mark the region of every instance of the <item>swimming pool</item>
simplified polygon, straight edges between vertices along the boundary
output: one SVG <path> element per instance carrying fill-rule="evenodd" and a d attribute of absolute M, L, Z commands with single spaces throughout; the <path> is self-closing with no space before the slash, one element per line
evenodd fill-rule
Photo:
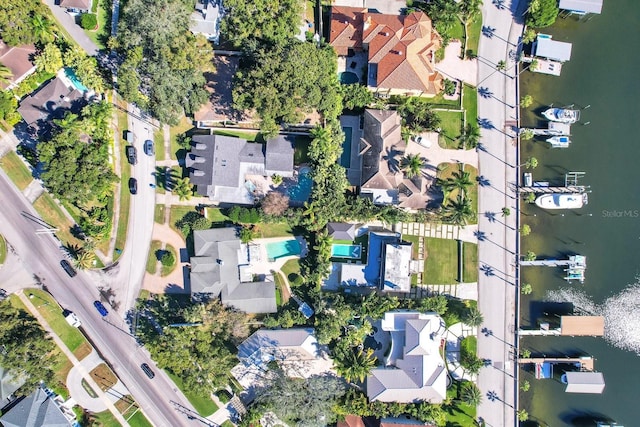
<path fill-rule="evenodd" d="M 80 82 L 80 81 L 73 70 L 73 69 L 66 67 L 64 70 L 66 76 L 77 90 L 84 93 L 89 91 L 89 89 Z"/>
<path fill-rule="evenodd" d="M 353 72 L 345 71 L 346 72 L 341 72 L 339 75 L 339 79 L 341 84 L 351 84 L 358 83 L 359 79 L 357 75 Z"/>
<path fill-rule="evenodd" d="M 343 127 L 343 131 L 345 135 L 344 141 L 342 145 L 343 150 L 340 159 L 340 165 L 346 168 L 350 168 L 351 164 L 351 153 L 352 135 L 353 129 L 350 127 Z"/>
<path fill-rule="evenodd" d="M 298 202 L 302 203 L 307 201 L 310 196 L 313 183 L 311 176 L 311 169 L 306 167 L 299 170 L 298 179 L 297 185 L 289 189 L 289 197 L 291 201 Z"/>
<path fill-rule="evenodd" d="M 266 243 L 266 249 L 268 258 L 272 260 L 288 256 L 299 255 L 301 254 L 301 247 L 299 242 L 295 239 L 288 240 L 268 243 Z"/>
<path fill-rule="evenodd" d="M 347 258 L 360 259 L 362 251 L 361 245 L 333 244 L 331 252 L 332 257 L 343 258 Z"/>

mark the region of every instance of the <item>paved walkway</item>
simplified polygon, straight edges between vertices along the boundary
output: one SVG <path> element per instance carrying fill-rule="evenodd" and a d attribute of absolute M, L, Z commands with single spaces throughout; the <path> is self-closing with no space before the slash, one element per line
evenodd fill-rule
<path fill-rule="evenodd" d="M 409 235 L 425 237 L 461 240 L 473 243 L 478 243 L 477 232 L 478 227 L 474 224 L 461 227 L 449 224 L 437 223 L 430 223 L 398 223 L 395 229 L 404 235 Z"/>
<path fill-rule="evenodd" d="M 39 322 L 45 331 L 49 334 L 60 349 L 78 370 L 81 376 L 91 387 L 96 393 L 99 399 L 120 423 L 123 427 L 129 425 L 111 401 L 89 374 L 89 372 L 68 348 L 56 333 L 53 331 L 48 323 L 31 302 L 29 298 L 24 295 L 24 292 L 20 291 L 16 294 L 31 313 Z"/>
<path fill-rule="evenodd" d="M 436 64 L 436 70 L 440 72 L 446 77 L 452 80 L 460 80 L 472 86 L 477 86 L 478 70 L 478 63 L 477 59 L 461 59 L 460 56 L 462 48 L 462 43 L 459 41 L 451 41 L 445 48 L 445 52 L 444 59 Z"/>
<path fill-rule="evenodd" d="M 98 52 L 98 48 L 93 42 L 85 33 L 82 28 L 75 23 L 75 18 L 67 13 L 64 9 L 56 5 L 56 0 L 44 0 L 44 2 L 51 10 L 56 19 L 88 55 L 93 56 Z"/>
<path fill-rule="evenodd" d="M 459 322 L 449 327 L 445 333 L 446 347 L 446 355 L 449 371 L 452 377 L 457 380 L 466 380 L 475 381 L 477 376 L 464 371 L 466 370 L 460 365 L 460 344 L 463 339 L 469 336 L 473 336 L 477 335 L 477 328 L 469 326 Z"/>
<path fill-rule="evenodd" d="M 436 167 L 442 163 L 461 163 L 468 164 L 476 168 L 478 167 L 478 155 L 477 151 L 472 149 L 468 150 L 446 149 L 439 146 L 437 142 L 437 133 L 430 133 L 435 134 L 436 140 L 432 142 L 431 146 L 427 148 L 412 141 L 407 144 L 406 155 L 413 154 L 417 154 L 426 159 L 426 164 Z M 434 136 L 426 134 L 424 135 L 431 140 Z"/>
<path fill-rule="evenodd" d="M 168 243 L 178 251 L 177 256 L 177 264 L 173 272 L 163 278 L 160 274 L 161 264 L 157 262 L 156 274 L 150 274 L 146 271 L 143 281 L 143 288 L 153 293 L 189 293 L 189 289 L 185 289 L 185 270 L 189 261 L 188 256 L 183 257 L 186 259 L 181 259 L 181 253 L 186 253 L 186 244 L 181 235 L 172 229 L 167 223 L 163 224 L 154 223 L 152 239 L 163 243 L 163 249 Z M 149 254 L 149 256 L 154 256 L 154 254 Z"/>

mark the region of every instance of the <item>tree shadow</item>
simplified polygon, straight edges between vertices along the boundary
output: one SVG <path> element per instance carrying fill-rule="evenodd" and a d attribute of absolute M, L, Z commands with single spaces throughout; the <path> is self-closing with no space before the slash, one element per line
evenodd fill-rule
<path fill-rule="evenodd" d="M 397 150 L 395 145 L 386 148 L 385 153 L 383 156 L 383 160 L 387 161 L 388 167 L 390 172 L 395 173 L 393 174 L 400 172 L 401 168 L 401 157 L 404 153 L 404 151 Z"/>

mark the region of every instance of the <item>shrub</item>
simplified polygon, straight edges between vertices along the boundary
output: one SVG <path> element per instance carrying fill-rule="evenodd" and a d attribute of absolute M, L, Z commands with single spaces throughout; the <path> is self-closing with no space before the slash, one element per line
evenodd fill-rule
<path fill-rule="evenodd" d="M 444 79 L 444 88 L 443 90 L 446 95 L 451 96 L 455 95 L 456 85 L 457 84 L 453 81 L 448 79 Z"/>
<path fill-rule="evenodd" d="M 90 30 L 95 29 L 97 25 L 97 16 L 94 14 L 88 13 L 86 13 L 81 15 L 80 20 L 80 24 L 83 29 Z"/>
<path fill-rule="evenodd" d="M 172 251 L 168 250 L 163 252 L 163 256 L 162 254 L 160 261 L 162 265 L 166 267 L 170 267 L 174 265 L 176 261 L 175 256 Z"/>

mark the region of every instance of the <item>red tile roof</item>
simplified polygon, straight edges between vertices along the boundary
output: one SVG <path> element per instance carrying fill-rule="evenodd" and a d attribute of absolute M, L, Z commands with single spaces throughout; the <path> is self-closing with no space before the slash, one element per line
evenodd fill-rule
<path fill-rule="evenodd" d="M 359 8 L 333 7 L 331 15 L 331 28 L 329 41 L 339 55 L 345 56 L 350 48 L 357 50 L 368 50 L 369 65 L 375 67 L 375 82 L 370 82 L 370 86 L 387 89 L 405 89 L 409 91 L 417 91 L 435 95 L 442 89 L 442 77 L 435 69 L 435 51 L 441 47 L 441 38 L 433 28 L 431 19 L 422 12 L 414 12 L 409 15 L 389 15 L 369 12 Z"/>

